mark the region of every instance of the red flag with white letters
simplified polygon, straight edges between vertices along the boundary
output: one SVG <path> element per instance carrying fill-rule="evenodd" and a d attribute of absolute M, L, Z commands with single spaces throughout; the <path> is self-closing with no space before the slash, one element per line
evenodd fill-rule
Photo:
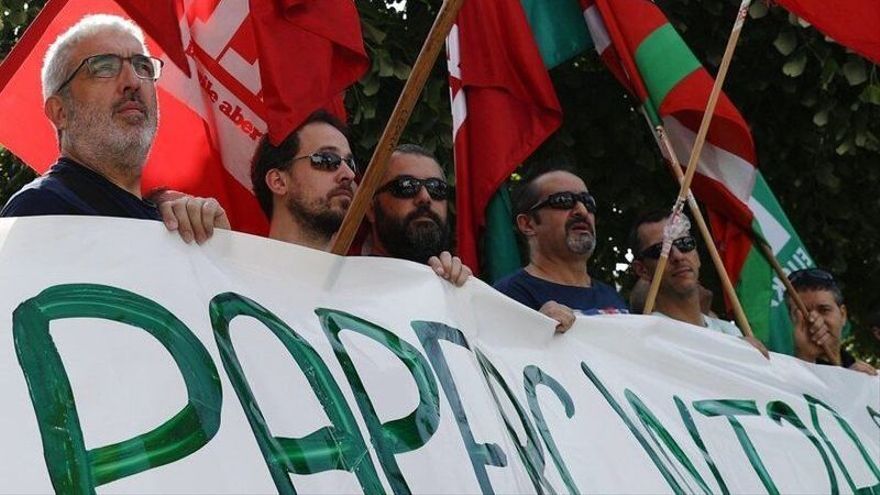
<path fill-rule="evenodd" d="M 43 115 L 40 76 L 43 54 L 54 39 L 86 14 L 103 13 L 132 17 L 145 31 L 151 53 L 167 61 L 157 87 L 160 111 L 159 130 L 143 173 L 142 188 L 145 192 L 162 185 L 194 195 L 216 197 L 227 211 L 234 230 L 265 235 L 268 225 L 252 193 L 249 172 L 251 159 L 259 139 L 268 132 L 280 140 L 318 107 L 341 108 L 339 95 L 367 69 L 369 62 L 364 51 L 359 22 L 353 2 L 346 0 L 278 0 L 251 2 L 262 7 L 255 10 L 248 2 L 227 0 L 195 0 L 184 2 L 169 0 L 170 8 L 150 2 L 146 9 L 143 0 L 50 0 L 0 67 L 0 115 L 15 115 L 19 118 L 0 120 L 0 143 L 41 174 L 48 169 L 58 156 L 54 127 Z M 282 33 L 270 40 L 265 36 L 272 32 Z M 172 14 L 176 29 L 168 26 Z M 326 29 L 332 19 L 334 31 Z M 310 32 L 295 36 L 296 30 Z M 293 58 L 292 54 L 309 54 Z"/>
<path fill-rule="evenodd" d="M 490 199 L 509 176 L 561 124 L 562 116 L 560 105 L 519 0 L 494 0 L 490 1 L 465 1 L 447 40 L 447 49 L 455 156 L 458 254 L 467 265 L 475 269 L 479 267 L 478 240 L 485 223 L 485 211 Z"/>

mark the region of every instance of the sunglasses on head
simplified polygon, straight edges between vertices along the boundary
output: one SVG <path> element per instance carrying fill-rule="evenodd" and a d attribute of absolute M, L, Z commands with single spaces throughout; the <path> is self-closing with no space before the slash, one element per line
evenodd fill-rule
<path fill-rule="evenodd" d="M 676 239 L 672 241 L 672 245 L 682 253 L 687 253 L 693 251 L 696 247 L 696 239 L 692 236 L 688 235 Z M 663 242 L 659 242 L 650 246 L 637 255 L 639 259 L 659 259 L 661 255 Z"/>
<path fill-rule="evenodd" d="M 343 157 L 337 153 L 329 151 L 320 151 L 314 153 L 293 158 L 291 163 L 298 160 L 308 158 L 313 168 L 324 171 L 337 171 L 343 162 L 357 175 L 359 174 L 358 166 L 352 156 Z"/>
<path fill-rule="evenodd" d="M 788 276 L 789 281 L 795 286 L 814 285 L 831 287 L 832 286 L 836 286 L 837 284 L 832 274 L 824 270 L 817 268 L 808 268 L 791 272 Z"/>
<path fill-rule="evenodd" d="M 582 202 L 588 212 L 595 214 L 597 210 L 596 201 L 587 191 L 577 193 L 570 191 L 564 191 L 551 194 L 548 197 L 532 206 L 528 211 L 532 212 L 545 207 L 560 210 L 569 210 L 574 208 L 578 202 Z"/>
<path fill-rule="evenodd" d="M 420 179 L 407 175 L 403 175 L 395 178 L 378 189 L 377 188 L 376 194 L 388 192 L 397 199 L 409 199 L 416 196 L 424 185 L 431 199 L 436 201 L 440 201 L 448 199 L 450 186 L 444 180 L 437 178 Z"/>

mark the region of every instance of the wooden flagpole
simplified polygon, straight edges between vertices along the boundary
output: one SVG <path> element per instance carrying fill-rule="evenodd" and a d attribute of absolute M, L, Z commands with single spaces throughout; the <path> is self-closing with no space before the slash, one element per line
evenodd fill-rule
<path fill-rule="evenodd" d="M 680 191 L 672 210 L 672 219 L 676 218 L 681 211 L 690 191 L 690 187 L 709 128 L 722 87 L 740 34 L 744 23 L 751 0 L 742 0 L 714 83 L 712 88 L 699 130 L 694 143 L 685 174 L 681 182 Z M 662 275 L 665 271 L 671 246 L 671 239 L 664 239 L 663 249 L 655 271 L 646 301 L 644 313 L 650 314 L 653 310 L 659 288 Z"/>
<path fill-rule="evenodd" d="M 744 311 L 709 230 L 706 222 L 693 195 L 688 192 L 688 205 L 700 232 L 721 281 L 723 289 L 732 304 L 735 320 L 745 336 L 754 337 L 753 331 L 747 319 Z M 680 163 L 662 125 L 658 125 L 656 129 L 658 138 L 670 158 L 669 164 L 672 171 L 680 183 L 684 178 Z"/>
<path fill-rule="evenodd" d="M 409 119 L 416 102 L 421 93 L 445 40 L 453 25 L 464 0 L 444 0 L 432 27 L 425 41 L 389 120 L 377 145 L 368 167 L 339 230 L 331 250 L 334 254 L 345 255 L 348 251 L 369 205 L 387 168 L 388 161 Z"/>

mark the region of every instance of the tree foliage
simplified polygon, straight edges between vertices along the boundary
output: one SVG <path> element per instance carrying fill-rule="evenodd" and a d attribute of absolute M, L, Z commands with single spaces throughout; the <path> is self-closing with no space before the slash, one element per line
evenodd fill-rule
<path fill-rule="evenodd" d="M 844 288 L 857 337 L 856 351 L 864 356 L 880 356 L 880 345 L 860 331 L 859 318 L 880 307 L 880 249 L 880 109 L 880 79 L 876 66 L 845 50 L 784 10 L 754 0 L 724 89 L 752 126 L 761 170 L 817 263 L 835 273 Z M 627 263 L 625 246 L 628 228 L 636 212 L 651 207 L 670 207 L 677 187 L 664 166 L 646 122 L 634 109 L 636 105 L 609 74 L 592 51 L 554 69 L 551 74 L 565 114 L 563 127 L 539 149 L 534 158 L 571 157 L 599 200 L 599 247 L 590 268 L 599 277 L 627 285 L 627 274 L 615 272 L 617 265 Z M 436 14 L 441 0 L 407 0 L 403 9 L 389 7 L 385 0 L 357 0 L 372 66 L 368 74 L 348 93 L 346 101 L 354 134 L 353 147 L 363 162 L 370 157 Z M 656 0 L 708 71 L 717 71 L 739 0 Z M 452 179 L 451 125 L 446 66 L 441 54 L 402 139 L 422 144 L 435 151 Z M 45 1 L 0 0 L 0 56 L 5 56 Z M 32 176 L 4 149 L 0 153 L 0 202 Z M 702 270 L 710 278 L 711 269 Z"/>

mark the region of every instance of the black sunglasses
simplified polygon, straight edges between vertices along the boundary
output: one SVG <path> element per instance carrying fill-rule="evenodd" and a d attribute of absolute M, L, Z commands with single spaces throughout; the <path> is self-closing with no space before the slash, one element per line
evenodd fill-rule
<path fill-rule="evenodd" d="M 338 170 L 343 162 L 358 176 L 359 171 L 358 166 L 352 156 L 343 157 L 337 153 L 329 151 L 320 151 L 314 153 L 293 158 L 290 163 L 302 159 L 308 158 L 313 168 L 324 171 L 328 171 L 332 172 Z"/>
<path fill-rule="evenodd" d="M 831 273 L 818 268 L 808 268 L 791 272 L 788 276 L 789 281 L 795 286 L 814 285 L 832 287 L 837 285 L 836 281 Z"/>
<path fill-rule="evenodd" d="M 545 207 L 549 207 L 553 209 L 562 210 L 569 210 L 574 208 L 578 202 L 583 203 L 587 211 L 593 214 L 597 212 L 597 207 L 595 199 L 586 191 L 578 193 L 570 191 L 564 191 L 551 194 L 545 199 L 537 203 L 528 210 L 529 213 Z"/>
<path fill-rule="evenodd" d="M 419 179 L 408 175 L 403 175 L 397 177 L 376 190 L 377 195 L 384 192 L 390 192 L 395 198 L 404 199 L 409 199 L 415 197 L 424 186 L 431 198 L 436 201 L 442 201 L 448 199 L 450 188 L 447 182 L 438 178 Z"/>
<path fill-rule="evenodd" d="M 99 78 L 114 78 L 120 74 L 124 61 L 129 61 L 139 79 L 155 81 L 159 78 L 164 62 L 160 59 L 141 54 L 135 54 L 127 58 L 116 54 L 100 54 L 85 58 L 70 75 L 55 91 L 57 93 L 70 83 L 83 66 L 87 67 L 91 76 Z"/>
<path fill-rule="evenodd" d="M 682 253 L 687 253 L 693 251 L 696 247 L 696 239 L 692 236 L 688 235 L 683 237 L 678 238 L 672 241 L 672 245 Z M 663 242 L 659 242 L 650 246 L 637 255 L 639 259 L 659 259 L 661 255 Z"/>

